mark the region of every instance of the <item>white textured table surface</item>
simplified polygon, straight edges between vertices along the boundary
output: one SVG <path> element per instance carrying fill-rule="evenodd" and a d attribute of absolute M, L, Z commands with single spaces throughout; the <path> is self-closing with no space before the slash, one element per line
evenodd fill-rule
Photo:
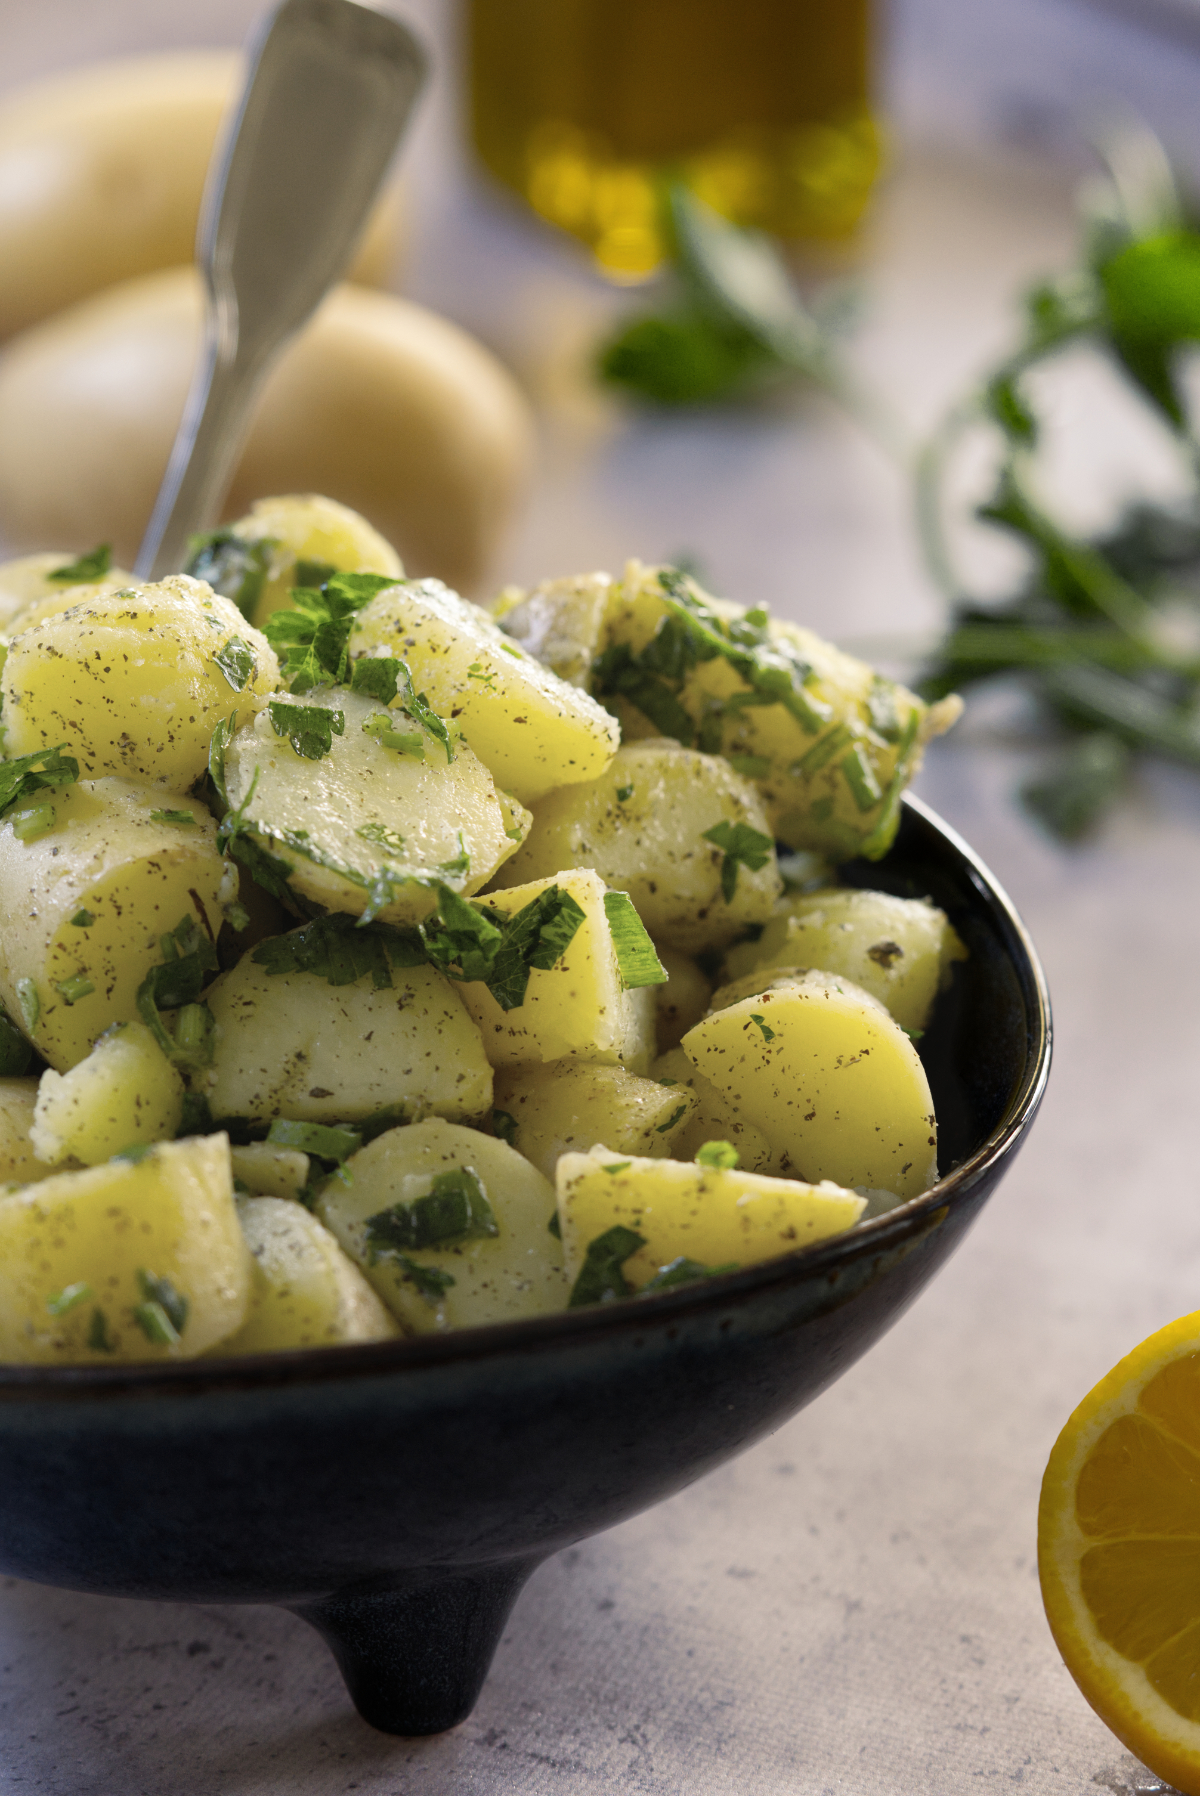
<path fill-rule="evenodd" d="M 1076 1399 L 1137 1339 L 1199 1301 L 1200 1241 L 1192 1103 L 1200 1026 L 1189 937 L 1200 878 L 1200 788 L 1181 774 L 1149 777 L 1100 845 L 1067 855 L 1037 837 L 1009 803 L 1019 760 L 982 712 L 932 757 L 918 787 L 981 851 L 1022 908 L 1043 953 L 1056 1003 L 1058 1038 L 1051 1090 L 1027 1149 L 955 1260 L 879 1347 L 780 1433 L 669 1503 L 546 1564 L 519 1601 L 475 1715 L 452 1734 L 425 1743 L 387 1740 L 357 1720 L 326 1648 L 301 1622 L 273 1610 L 144 1605 L 0 1583 L 0 1790 L 71 1796 L 336 1796 L 542 1796 L 614 1791 L 792 1796 L 962 1796 L 963 1791 L 1075 1796 L 1094 1788 L 1157 1791 L 1085 1706 L 1058 1660 L 1042 1618 L 1033 1559 L 1038 1479 L 1053 1437 Z M 762 417 L 630 422 L 578 397 L 569 363 L 609 301 L 567 258 L 461 193 L 445 160 L 444 114 L 432 109 L 414 160 L 418 215 L 410 288 L 484 329 L 511 353 L 550 406 L 545 462 L 532 508 L 498 573 L 513 578 L 691 550 L 732 596 L 765 600 L 839 638 L 927 626 L 937 611 L 917 566 L 901 485 L 844 422 L 818 406 Z M 1003 338 L 1008 299 L 1026 275 L 1061 261 L 1071 238 L 1066 188 L 1057 175 L 963 158 L 912 160 L 884 196 L 867 258 L 876 298 L 857 353 L 913 416 L 927 419 Z M 49 61 L 48 24 L 94 16 L 56 1 L 36 31 L 32 9 L 12 9 L 12 38 L 29 69 Z M 99 46 L 154 41 L 153 7 L 114 7 Z M 209 39 L 237 34 L 249 6 L 215 7 Z"/>

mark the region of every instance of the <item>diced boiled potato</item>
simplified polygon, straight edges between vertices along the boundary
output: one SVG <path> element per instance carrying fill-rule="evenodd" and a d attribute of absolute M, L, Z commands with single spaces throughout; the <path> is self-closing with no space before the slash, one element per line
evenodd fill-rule
<path fill-rule="evenodd" d="M 600 779 L 559 789 L 536 804 L 530 834 L 500 874 L 500 885 L 524 883 L 572 867 L 592 867 L 611 888 L 627 890 L 648 931 L 686 953 L 727 945 L 752 925 L 766 922 L 782 889 L 767 818 L 754 786 L 720 757 L 700 754 L 663 738 L 624 745 Z M 705 839 L 712 832 L 724 833 L 725 843 Z"/>
<path fill-rule="evenodd" d="M 889 1191 L 905 1199 L 916 1196 L 936 1180 L 936 1127 L 927 1077 L 912 1044 L 879 1001 L 841 977 L 811 970 L 796 978 L 784 978 L 713 1013 L 683 1037 L 682 1049 L 735 1113 L 763 1130 L 780 1160 L 778 1170 L 812 1181 L 831 1178 L 840 1185 Z"/>
<path fill-rule="evenodd" d="M 739 1114 L 691 1063 L 680 1046 L 662 1055 L 651 1067 L 651 1077 L 665 1087 L 694 1092 L 699 1106 L 685 1118 L 673 1140 L 670 1157 L 681 1161 L 694 1159 L 698 1151 L 707 1143 L 725 1141 L 737 1151 L 740 1168 L 772 1176 L 781 1169 L 783 1156 L 776 1154 L 764 1132 Z"/>
<path fill-rule="evenodd" d="M 235 1182 L 245 1187 L 252 1194 L 296 1201 L 307 1184 L 310 1173 L 309 1155 L 293 1149 L 281 1148 L 267 1142 L 255 1142 L 231 1148 L 231 1163 Z"/>
<path fill-rule="evenodd" d="M 532 969 L 522 1006 L 505 1012 L 485 985 L 474 980 L 459 986 L 465 1003 L 482 1031 L 485 1052 L 494 1068 L 570 1058 L 624 1066 L 632 1072 L 644 1072 L 654 1054 L 654 1000 L 652 988 L 624 989 L 604 902 L 604 882 L 591 870 L 568 870 L 554 878 L 487 894 L 488 905 L 512 915 L 553 885 L 569 895 L 584 912 L 584 919 L 569 945 L 550 970 Z"/>
<path fill-rule="evenodd" d="M 904 899 L 880 892 L 847 888 L 828 888 L 783 898 L 759 940 L 732 948 L 725 957 L 725 973 L 730 984 L 772 969 L 814 967 L 846 976 L 884 1003 L 896 1022 L 909 1031 L 926 1028 L 938 988 L 947 981 L 952 962 L 966 957 L 966 951 L 943 911 L 926 899 Z"/>
<path fill-rule="evenodd" d="M 579 1276 L 590 1244 L 617 1226 L 634 1231 L 644 1242 L 622 1264 L 623 1277 L 637 1291 L 681 1257 L 709 1269 L 752 1265 L 842 1233 L 860 1218 L 865 1199 L 830 1182 L 812 1184 L 678 1162 L 615 1155 L 601 1145 L 588 1154 L 567 1154 L 558 1162 L 557 1195 L 565 1265 L 572 1284 Z"/>
<path fill-rule="evenodd" d="M 527 1160 L 503 1142 L 447 1122 L 434 1119 L 386 1132 L 348 1160 L 317 1198 L 319 1214 L 407 1330 L 416 1334 L 520 1318 L 563 1309 L 568 1295 L 560 1245 L 548 1229 L 554 1213 L 554 1188 Z M 451 1185 L 471 1194 L 467 1203 L 445 1195 L 447 1174 Z M 441 1232 L 465 1221 L 467 1230 L 451 1234 Z M 404 1244 L 413 1238 L 431 1243 L 422 1247 Z"/>
<path fill-rule="evenodd" d="M 353 984 L 332 985 L 322 976 L 305 970 L 272 974 L 249 954 L 210 987 L 206 999 L 216 1024 L 213 1064 L 196 1081 L 207 1094 L 214 1116 L 266 1121 L 277 1117 L 314 1122 L 356 1121 L 398 1104 L 412 1117 L 433 1114 L 456 1119 L 480 1117 L 491 1106 L 492 1076 L 479 1031 L 459 996 L 460 989 L 429 965 L 392 970 L 392 987 L 377 991 L 366 977 Z"/>
<path fill-rule="evenodd" d="M 120 568 L 111 568 L 101 581 L 66 584 L 52 577 L 77 559 L 72 553 L 51 551 L 33 554 L 0 564 L 0 630 L 7 640 L 43 618 L 86 601 L 100 591 L 115 591 L 132 583 L 136 577 Z"/>
<path fill-rule="evenodd" d="M 178 1070 L 166 1058 L 149 1029 L 139 1021 L 115 1025 L 101 1037 L 89 1055 L 64 1075 L 49 1068 L 41 1077 L 31 1138 L 37 1154 L 46 1162 L 55 1164 L 70 1159 L 92 1166 L 128 1149 L 174 1138 L 182 1118 L 184 1086 Z"/>
<path fill-rule="evenodd" d="M 526 833 L 530 816 L 498 789 L 484 764 L 460 741 L 448 761 L 446 747 L 401 712 L 341 687 L 326 687 L 285 701 L 288 711 L 268 708 L 233 735 L 225 754 L 225 781 L 231 807 L 244 807 L 243 828 L 276 864 L 276 871 L 298 898 L 321 908 L 362 915 L 369 903 L 384 922 L 411 923 L 428 913 L 438 901 L 429 881 L 439 881 L 466 895 L 486 884 Z M 299 708 L 334 714 L 329 749 L 314 759 L 297 752 L 287 734 L 276 734 L 276 716 L 286 724 Z M 368 731 L 381 726 L 415 745 L 413 753 L 401 751 Z"/>
<path fill-rule="evenodd" d="M 902 791 L 918 767 L 924 743 L 953 724 L 962 707 L 955 697 L 928 708 L 918 697 L 798 626 L 712 598 L 673 570 L 652 568 L 630 562 L 605 618 L 606 645 L 594 666 L 591 690 L 619 714 L 625 736 L 664 734 L 726 756 L 737 770 L 754 780 L 766 806 L 773 835 L 793 848 L 813 848 L 842 859 L 857 854 L 879 859 L 895 837 Z"/>
<path fill-rule="evenodd" d="M 222 918 L 218 896 L 224 871 L 211 815 L 201 802 L 118 778 L 105 778 L 35 795 L 53 808 L 54 825 L 30 841 L 17 838 L 12 813 L 0 826 L 0 911 L 6 922 L 0 937 L 0 1000 L 53 1067 L 62 1072 L 78 1063 L 110 1024 L 137 1018 L 136 994 L 148 971 L 162 960 L 161 937 L 190 917 L 214 940 Z M 191 816 L 190 826 L 171 818 Z"/>
<path fill-rule="evenodd" d="M 32 1184 L 53 1174 L 59 1169 L 37 1157 L 30 1137 L 38 1092 L 38 1079 L 31 1077 L 1 1077 L 0 1082 L 0 1184 Z"/>
<path fill-rule="evenodd" d="M 292 607 L 291 588 L 315 582 L 310 575 L 302 581 L 297 575 L 297 563 L 315 564 L 346 572 L 369 572 L 401 579 L 404 570 L 396 550 L 358 512 L 330 498 L 314 494 L 278 495 L 256 501 L 248 514 L 228 527 L 231 534 L 251 544 L 265 543 L 269 549 L 253 591 L 233 593 L 260 629 L 276 610 Z"/>
<path fill-rule="evenodd" d="M 656 942 L 656 950 L 661 964 L 668 977 L 665 983 L 654 988 L 656 1001 L 656 1041 L 659 1054 L 664 1054 L 678 1045 L 683 1035 L 706 1014 L 713 985 L 692 958 Z"/>
<path fill-rule="evenodd" d="M 602 645 L 606 616 L 616 588 L 609 575 L 599 572 L 588 575 L 558 577 L 543 582 L 530 591 L 515 587 L 504 589 L 489 609 L 503 631 L 564 680 L 586 689 L 595 657 Z"/>
<path fill-rule="evenodd" d="M 351 657 L 383 653 L 406 661 L 416 688 L 439 714 L 459 722 L 469 743 L 502 788 L 527 805 L 559 786 L 595 779 L 603 772 L 620 742 L 615 719 L 583 691 L 561 680 L 504 634 L 488 614 L 433 579 L 402 583 L 381 592 L 357 614 L 350 638 Z"/>
<path fill-rule="evenodd" d="M 274 1195 L 238 1199 L 237 1211 L 254 1264 L 246 1317 L 240 1331 L 219 1345 L 221 1354 L 249 1354 L 396 1338 L 402 1331 L 364 1276 L 320 1221 L 298 1204 Z"/>
<path fill-rule="evenodd" d="M 552 1181 L 560 1154 L 585 1151 L 598 1140 L 613 1144 L 618 1150 L 657 1158 L 672 1155 L 677 1138 L 700 1107 L 698 1098 L 685 1086 L 668 1087 L 626 1071 L 624 1067 L 560 1061 L 548 1066 L 519 1068 L 500 1074 L 495 1086 L 493 1120 L 498 1132 Z"/>
<path fill-rule="evenodd" d="M 18 756 L 62 745 L 78 760 L 83 776 L 127 775 L 185 791 L 205 770 L 214 725 L 234 711 L 254 711 L 280 682 L 275 652 L 230 601 L 213 593 L 206 583 L 182 575 L 114 592 L 94 589 L 91 598 L 25 629 L 10 646 L 2 678 L 7 753 Z"/>
<path fill-rule="evenodd" d="M 244 1321 L 253 1267 L 234 1206 L 227 1137 L 221 1134 L 158 1145 L 135 1163 L 122 1159 L 77 1171 L 61 1172 L 31 1187 L 11 1188 L 0 1196 L 0 1360 L 44 1363 L 107 1362 L 194 1357 L 235 1333 Z"/>

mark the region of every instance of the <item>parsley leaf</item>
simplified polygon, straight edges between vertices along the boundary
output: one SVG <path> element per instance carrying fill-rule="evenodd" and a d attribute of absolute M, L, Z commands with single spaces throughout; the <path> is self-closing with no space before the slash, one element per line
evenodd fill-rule
<path fill-rule="evenodd" d="M 698 1164 L 707 1168 L 722 1170 L 732 1170 L 737 1168 L 740 1157 L 738 1152 L 729 1142 L 722 1140 L 712 1140 L 704 1143 L 696 1152 L 695 1159 Z"/>
<path fill-rule="evenodd" d="M 79 764 L 75 758 L 62 752 L 66 744 L 60 744 L 54 748 L 41 750 L 25 756 L 0 761 L 0 814 L 7 812 L 9 808 L 40 790 L 61 788 L 75 783 L 79 777 Z"/>
<path fill-rule="evenodd" d="M 392 989 L 391 967 L 410 968 L 423 963 L 427 957 L 419 935 L 377 922 L 363 926 L 346 913 L 331 913 L 287 934 L 262 941 L 254 948 L 251 959 L 272 975 L 303 971 L 325 978 L 332 987 L 352 984 L 369 975 L 375 990 Z"/>
<path fill-rule="evenodd" d="M 461 1239 L 497 1236 L 500 1231 L 483 1186 L 474 1169 L 461 1167 L 434 1176 L 429 1194 L 406 1202 L 398 1202 L 366 1219 L 366 1246 L 372 1260 L 391 1252 L 406 1253 Z"/>
<path fill-rule="evenodd" d="M 298 695 L 318 685 L 344 683 L 349 666 L 348 645 L 354 616 L 380 591 L 397 583 L 392 578 L 370 574 L 333 573 L 317 588 L 297 585 L 291 592 L 294 609 L 279 609 L 266 621 L 264 632 L 279 657 L 282 672 L 291 692 Z"/>
<path fill-rule="evenodd" d="M 645 1238 L 634 1230 L 617 1224 L 588 1244 L 584 1260 L 568 1300 L 568 1309 L 630 1297 L 635 1290 L 624 1277 L 623 1263 L 645 1244 Z"/>
<path fill-rule="evenodd" d="M 273 553 L 279 545 L 272 538 L 244 539 L 227 528 L 191 537 L 188 544 L 187 557 L 183 571 L 194 578 L 206 581 L 219 594 L 232 600 L 247 618 L 252 618 L 263 589 Z"/>
<path fill-rule="evenodd" d="M 211 1060 L 214 1024 L 208 1008 L 198 1002 L 201 993 L 220 968 L 214 945 L 189 914 L 159 940 L 163 963 L 150 969 L 139 986 L 136 1001 L 138 1011 L 167 1059 L 187 1067 L 206 1066 Z M 163 1010 L 179 1010 L 174 1034 L 159 1013 Z"/>
<path fill-rule="evenodd" d="M 742 822 L 734 824 L 724 820 L 702 834 L 702 838 L 723 851 L 721 871 L 721 886 L 724 902 L 732 903 L 736 890 L 739 866 L 744 864 L 752 872 L 760 870 L 773 855 L 773 839 Z"/>
<path fill-rule="evenodd" d="M 257 663 L 252 649 L 241 637 L 233 636 L 226 641 L 213 657 L 214 663 L 218 667 L 233 690 L 240 692 L 247 687 L 257 672 Z"/>
<path fill-rule="evenodd" d="M 111 566 L 111 544 L 104 543 L 73 561 L 63 565 L 49 573 L 46 577 L 50 581 L 66 585 L 88 583 L 102 580 Z"/>
<path fill-rule="evenodd" d="M 311 760 L 318 760 L 331 751 L 333 735 L 344 735 L 345 723 L 344 712 L 332 710 L 320 705 L 303 705 L 271 700 L 268 707 L 272 726 L 277 736 L 286 737 L 296 754 Z"/>
<path fill-rule="evenodd" d="M 352 662 L 350 684 L 351 690 L 379 700 L 386 706 L 397 696 L 399 672 L 403 663 L 392 657 L 362 656 Z"/>
<path fill-rule="evenodd" d="M 434 882 L 439 901 L 436 915 L 421 925 L 421 934 L 429 961 L 455 980 L 484 982 L 498 1004 L 505 1012 L 523 1005 L 531 969 L 550 970 L 563 955 L 585 919 L 585 912 L 569 894 L 556 885 L 546 888 L 516 913 L 508 914 L 489 906 L 466 901 L 442 882 Z"/>
<path fill-rule="evenodd" d="M 181 809 L 151 810 L 150 819 L 155 822 L 183 827 L 195 827 L 196 819 L 190 811 Z"/>
<path fill-rule="evenodd" d="M 0 1077 L 19 1077 L 27 1072 L 33 1057 L 33 1048 L 4 1008 L 0 1005 Z"/>
<path fill-rule="evenodd" d="M 680 1256 L 663 1267 L 642 1288 L 642 1294 L 670 1289 L 738 1269 L 738 1263 L 727 1263 L 716 1266 L 708 1266 L 684 1256 Z"/>
<path fill-rule="evenodd" d="M 362 1144 L 362 1135 L 357 1129 L 277 1118 L 271 1122 L 266 1139 L 270 1144 L 308 1154 L 339 1165 L 359 1150 Z"/>
<path fill-rule="evenodd" d="M 389 1256 L 402 1270 L 404 1277 L 411 1282 L 426 1300 L 436 1305 L 450 1288 L 457 1282 L 454 1276 L 439 1268 L 422 1264 L 401 1253 L 396 1253 Z"/>
<path fill-rule="evenodd" d="M 623 986 L 627 990 L 665 983 L 668 975 L 659 960 L 652 941 L 628 895 L 624 891 L 609 890 L 604 895 L 604 908 Z"/>

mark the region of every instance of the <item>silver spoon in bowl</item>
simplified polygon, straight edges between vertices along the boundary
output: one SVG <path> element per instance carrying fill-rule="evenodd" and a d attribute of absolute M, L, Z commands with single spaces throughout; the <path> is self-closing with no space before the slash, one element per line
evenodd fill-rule
<path fill-rule="evenodd" d="M 207 300 L 204 342 L 166 472 L 134 567 L 139 579 L 157 579 L 182 568 L 189 537 L 217 517 L 260 386 L 275 355 L 308 318 L 341 273 L 424 81 L 427 61 L 419 44 L 403 23 L 356 0 L 283 0 L 256 41 L 243 94 L 211 164 L 199 223 L 196 258 L 205 278 Z"/>

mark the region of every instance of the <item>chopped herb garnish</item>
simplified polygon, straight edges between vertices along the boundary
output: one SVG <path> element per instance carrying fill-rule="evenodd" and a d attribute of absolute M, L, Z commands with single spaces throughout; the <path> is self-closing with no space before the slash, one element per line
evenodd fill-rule
<path fill-rule="evenodd" d="M 95 916 L 85 908 L 81 908 L 70 920 L 72 926 L 79 928 L 91 927 L 95 921 Z"/>
<path fill-rule="evenodd" d="M 105 543 L 45 575 L 49 581 L 66 585 L 89 583 L 102 580 L 111 567 L 111 544 Z"/>
<path fill-rule="evenodd" d="M 848 784 L 858 809 L 863 812 L 872 809 L 883 798 L 883 790 L 880 786 L 863 744 L 859 742 L 839 764 L 840 769 Z"/>
<path fill-rule="evenodd" d="M 85 975 L 80 974 L 63 981 L 55 982 L 55 988 L 69 1007 L 86 997 L 94 993 L 95 987 L 92 981 Z"/>
<path fill-rule="evenodd" d="M 215 1127 L 209 1100 L 205 1093 L 185 1089 L 183 1096 L 183 1110 L 176 1139 L 213 1133 Z"/>
<path fill-rule="evenodd" d="M 669 1118 L 662 1124 L 656 1125 L 655 1132 L 666 1134 L 671 1131 L 685 1114 L 688 1106 L 686 1102 L 679 1105 Z"/>
<path fill-rule="evenodd" d="M 362 839 L 385 848 L 391 853 L 398 855 L 402 854 L 404 847 L 404 837 L 398 832 L 381 823 L 372 822 L 357 828 L 354 833 Z"/>
<path fill-rule="evenodd" d="M 236 711 L 229 718 L 221 720 L 214 729 L 210 741 L 208 760 L 208 775 L 222 805 L 227 808 L 229 803 L 225 780 L 225 755 L 230 740 L 236 728 L 237 716 Z"/>
<path fill-rule="evenodd" d="M 0 762 L 0 813 L 6 812 L 11 806 L 41 790 L 65 787 L 77 781 L 79 776 L 79 763 L 74 757 L 63 754 L 64 743 L 54 748 Z"/>
<path fill-rule="evenodd" d="M 195 827 L 196 819 L 191 811 L 180 809 L 168 809 L 166 810 L 155 810 L 150 813 L 151 820 L 158 823 L 167 824 L 182 827 Z"/>
<path fill-rule="evenodd" d="M 557 1208 L 551 1215 L 547 1225 L 547 1231 L 556 1239 L 561 1241 L 562 1235 L 561 1222 Z"/>
<path fill-rule="evenodd" d="M 316 686 L 345 683 L 349 665 L 348 644 L 355 613 L 367 605 L 378 592 L 397 583 L 388 577 L 366 574 L 333 573 L 318 588 L 300 585 L 290 590 L 294 609 L 279 609 L 267 620 L 263 631 L 279 657 L 283 674 L 291 692 L 298 695 Z"/>
<path fill-rule="evenodd" d="M 718 1170 L 732 1170 L 737 1168 L 740 1156 L 737 1150 L 728 1141 L 715 1140 L 704 1143 L 697 1151 L 695 1159 L 698 1164 L 707 1168 Z"/>
<path fill-rule="evenodd" d="M 124 1162 L 135 1165 L 140 1163 L 153 1153 L 157 1143 L 144 1141 L 132 1143 L 110 1156 L 111 1160 Z"/>
<path fill-rule="evenodd" d="M 702 838 L 722 850 L 724 856 L 721 867 L 721 888 L 725 903 L 731 903 L 735 895 L 740 864 L 744 865 L 752 872 L 760 870 L 773 855 L 773 839 L 742 822 L 734 824 L 724 820 L 702 834 Z"/>
<path fill-rule="evenodd" d="M 229 528 L 191 537 L 188 544 L 188 557 L 183 571 L 194 578 L 207 581 L 217 593 L 232 600 L 247 618 L 253 618 L 277 544 L 272 538 L 247 539 L 237 536 Z"/>
<path fill-rule="evenodd" d="M 277 736 L 286 737 L 294 751 L 303 758 L 318 760 L 331 751 L 333 735 L 344 735 L 345 723 L 344 712 L 332 710 L 320 705 L 303 705 L 271 700 L 268 707 L 272 726 Z"/>
<path fill-rule="evenodd" d="M 645 1238 L 634 1230 L 618 1225 L 611 1228 L 588 1245 L 583 1263 L 568 1300 L 570 1308 L 611 1301 L 631 1296 L 634 1289 L 624 1277 L 623 1263 L 645 1244 Z"/>
<path fill-rule="evenodd" d="M 670 1289 L 700 1280 L 716 1276 L 738 1269 L 738 1263 L 727 1263 L 716 1266 L 708 1266 L 684 1256 L 680 1256 L 663 1267 L 641 1289 L 641 1294 L 645 1294 Z"/>
<path fill-rule="evenodd" d="M 493 1109 L 492 1114 L 493 1132 L 497 1137 L 511 1147 L 515 1147 L 518 1125 L 516 1120 L 510 1112 L 502 1109 Z"/>
<path fill-rule="evenodd" d="M 761 1033 L 764 1042 L 768 1043 L 775 1039 L 776 1032 L 769 1026 L 761 1015 L 753 1014 L 749 1021 L 757 1026 Z"/>
<path fill-rule="evenodd" d="M 316 974 L 335 986 L 350 985 L 369 975 L 376 991 L 392 988 L 391 968 L 410 968 L 423 963 L 426 955 L 419 936 L 376 921 L 362 927 L 346 913 L 331 913 L 287 934 L 262 941 L 253 951 L 252 960 L 273 975 L 299 971 Z"/>
<path fill-rule="evenodd" d="M 435 917 L 420 926 L 429 961 L 453 979 L 483 982 L 505 1012 L 523 1005 L 531 969 L 550 970 L 565 952 L 585 919 L 584 911 L 569 894 L 556 885 L 549 886 L 514 915 L 463 899 L 448 886 L 437 881 L 438 909 Z"/>
<path fill-rule="evenodd" d="M 387 706 L 397 695 L 400 661 L 394 658 L 366 655 L 354 660 L 351 667 L 351 690 L 380 701 Z"/>
<path fill-rule="evenodd" d="M 461 878 L 469 874 L 471 862 L 469 854 L 465 846 L 461 830 L 457 834 L 458 854 L 449 860 L 439 864 L 439 871 L 448 878 Z"/>
<path fill-rule="evenodd" d="M 27 977 L 17 981 L 16 990 L 18 1002 L 26 1030 L 31 1035 L 36 1028 L 40 1017 L 40 996 L 35 982 Z"/>
<path fill-rule="evenodd" d="M 472 1168 L 457 1168 L 434 1176 L 429 1194 L 407 1202 L 398 1202 L 366 1219 L 366 1245 L 371 1259 L 390 1253 L 406 1253 L 461 1239 L 498 1236 L 500 1230 L 480 1179 Z"/>
<path fill-rule="evenodd" d="M 474 681 L 489 690 L 493 689 L 495 681 L 497 676 L 495 670 L 486 670 L 480 662 L 474 662 L 468 667 L 467 675 L 468 680 Z"/>
<path fill-rule="evenodd" d="M 92 1298 L 93 1294 L 90 1284 L 82 1281 L 68 1285 L 47 1299 L 46 1308 L 50 1315 L 57 1318 L 67 1314 L 79 1304 Z"/>
<path fill-rule="evenodd" d="M 628 990 L 665 983 L 668 975 L 659 960 L 652 941 L 627 893 L 609 889 L 604 896 L 604 908 L 623 986 Z"/>
<path fill-rule="evenodd" d="M 36 805 L 11 812 L 12 832 L 15 839 L 25 842 L 32 842 L 51 832 L 56 824 L 55 806 L 46 802 Z"/>
<path fill-rule="evenodd" d="M 253 650 L 241 637 L 233 636 L 226 641 L 212 658 L 233 690 L 241 692 L 251 683 L 257 671 L 257 663 Z"/>
<path fill-rule="evenodd" d="M 357 1129 L 277 1118 L 271 1122 L 266 1139 L 271 1145 L 299 1151 L 340 1165 L 362 1146 L 362 1136 Z"/>
<path fill-rule="evenodd" d="M 412 1282 L 420 1294 L 435 1306 L 449 1289 L 457 1283 L 454 1276 L 436 1267 L 424 1265 L 401 1253 L 388 1256 L 400 1267 L 405 1278 Z"/>
<path fill-rule="evenodd" d="M 188 1299 L 177 1291 L 169 1279 L 160 1277 L 145 1269 L 138 1269 L 137 1277 L 144 1301 L 159 1308 L 168 1321 L 176 1339 L 185 1331 L 190 1307 Z"/>
<path fill-rule="evenodd" d="M 93 1311 L 86 1341 L 88 1350 L 110 1354 L 116 1351 L 115 1346 L 109 1335 L 107 1321 L 104 1311 L 97 1307 Z"/>
<path fill-rule="evenodd" d="M 441 744 L 445 751 L 447 763 L 452 762 L 454 753 L 452 733 L 447 723 L 435 713 L 428 703 L 425 694 L 415 694 L 408 665 L 401 660 L 398 664 L 397 687 L 402 708 L 430 735 Z"/>
<path fill-rule="evenodd" d="M 611 1175 L 615 1175 L 627 1169 L 633 1163 L 629 1160 L 624 1160 L 619 1162 L 607 1164 L 602 1167 L 603 1172 Z"/>
<path fill-rule="evenodd" d="M 406 731 L 395 728 L 396 718 L 390 713 L 373 713 L 363 720 L 362 730 L 385 747 L 412 758 L 424 760 L 426 737 L 420 730 Z M 356 662 L 355 667 L 362 666 L 364 662 Z"/>
<path fill-rule="evenodd" d="M 178 1343 L 179 1335 L 162 1305 L 156 1301 L 149 1300 L 133 1307 L 133 1320 L 152 1344 L 170 1346 Z"/>
<path fill-rule="evenodd" d="M 290 884 L 291 866 L 280 857 L 271 854 L 252 838 L 231 828 L 227 833 L 228 852 L 249 874 L 256 884 L 269 894 L 294 910 L 301 907 Z"/>
<path fill-rule="evenodd" d="M 633 784 L 628 784 L 621 787 L 617 788 L 615 795 L 617 802 L 623 804 L 632 796 L 635 788 Z"/>
<path fill-rule="evenodd" d="M 389 1130 L 407 1124 L 410 1119 L 410 1111 L 405 1104 L 399 1103 L 383 1107 L 354 1125 L 365 1145 Z"/>
<path fill-rule="evenodd" d="M 162 1052 L 175 1063 L 196 1068 L 210 1063 L 215 1025 L 208 1008 L 199 1003 L 200 995 L 220 967 L 215 947 L 190 914 L 159 940 L 163 963 L 149 970 L 138 989 L 136 1002 L 139 1014 L 154 1035 Z M 174 1009 L 180 1011 L 173 1036 L 159 1012 Z"/>

